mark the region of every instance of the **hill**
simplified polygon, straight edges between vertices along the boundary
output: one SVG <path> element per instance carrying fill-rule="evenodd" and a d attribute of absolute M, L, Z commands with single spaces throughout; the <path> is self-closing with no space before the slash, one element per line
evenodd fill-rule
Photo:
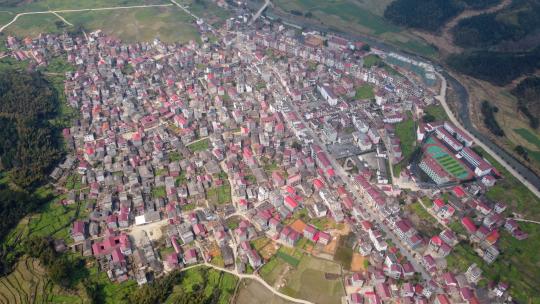
<path fill-rule="evenodd" d="M 9 172 L 10 180 L 22 188 L 32 187 L 44 180 L 48 171 L 61 155 L 61 143 L 58 130 L 49 123 L 49 119 L 53 118 L 57 115 L 59 106 L 58 93 L 52 85 L 39 73 L 31 73 L 12 70 L 5 70 L 0 73 L 0 116 L 0 165 L 3 170 Z"/>
<path fill-rule="evenodd" d="M 58 116 L 58 91 L 38 72 L 31 73 L 10 69 L 0 71 L 0 137 L 0 216 L 2 220 L 0 224 L 0 241 L 3 241 L 8 232 L 25 216 L 42 205 L 47 198 L 39 197 L 34 194 L 35 189 L 44 182 L 49 171 L 62 155 L 62 145 L 59 134 L 59 129 L 51 124 L 50 120 Z M 9 248 L 4 245 L 0 251 L 0 273 L 8 272 L 15 258 Z"/>
<path fill-rule="evenodd" d="M 498 12 L 471 17 L 460 21 L 453 30 L 454 42 L 458 45 L 465 48 L 476 48 L 497 47 L 495 48 L 511 51 L 521 51 L 537 45 L 539 41 L 535 36 L 540 28 L 540 1 L 536 0 L 519 0 L 513 2 L 506 8 Z"/>
<path fill-rule="evenodd" d="M 448 21 L 466 9 L 481 9 L 498 4 L 501 0 L 411 0 L 396 0 L 387 7 L 384 13 L 384 17 L 397 25 L 434 32 L 436 31 Z"/>
<path fill-rule="evenodd" d="M 466 52 L 462 54 L 452 55 L 447 59 L 447 63 L 454 69 L 461 73 L 483 80 L 490 82 L 496 85 L 503 86 L 524 74 L 533 73 L 536 69 L 540 68 L 540 46 L 531 52 L 521 52 L 517 53 L 490 51 L 474 51 Z"/>

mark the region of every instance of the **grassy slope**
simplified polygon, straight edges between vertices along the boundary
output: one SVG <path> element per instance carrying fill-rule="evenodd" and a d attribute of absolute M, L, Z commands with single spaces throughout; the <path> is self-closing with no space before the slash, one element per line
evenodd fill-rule
<path fill-rule="evenodd" d="M 529 234 L 529 240 L 519 241 L 515 239 L 507 233 L 503 231 L 499 244 L 502 253 L 493 264 L 488 265 L 475 253 L 470 245 L 465 243 L 458 245 L 447 259 L 449 269 L 456 271 L 465 271 L 472 263 L 476 263 L 483 271 L 483 277 L 488 281 L 503 281 L 509 283 L 511 295 L 520 303 L 538 303 L 540 300 L 540 277 L 537 275 L 540 270 L 538 265 L 540 261 L 538 254 L 540 247 L 540 225 L 520 223 L 521 228 Z"/>
<path fill-rule="evenodd" d="M 520 214 L 527 219 L 540 221 L 540 199 L 535 196 L 532 192 L 510 173 L 481 148 L 475 147 L 474 149 L 493 165 L 503 176 L 504 178 L 498 181 L 494 187 L 490 188 L 486 195 L 490 199 L 494 201 L 501 201 L 507 204 L 512 212 Z"/>
<path fill-rule="evenodd" d="M 540 301 L 540 279 L 537 275 L 540 271 L 540 258 L 538 254 L 540 247 L 540 226 L 535 224 L 520 223 L 520 228 L 529 234 L 529 238 L 523 242 L 515 239 L 506 232 L 502 232 L 499 244 L 501 254 L 492 265 L 485 264 L 473 251 L 471 245 L 463 244 L 453 251 L 448 260 L 450 269 L 462 271 L 474 261 L 484 270 L 484 276 L 489 280 L 500 280 L 510 283 L 511 294 L 519 301 L 524 303 L 530 300 L 535 303 Z M 488 191 L 487 196 L 490 200 L 503 202 L 509 205 L 509 210 L 520 213 L 525 219 L 540 220 L 540 200 L 520 182 L 483 150 L 479 148 L 474 148 L 480 153 L 501 172 L 504 178 Z M 459 222 L 454 225 L 460 226 Z"/>
<path fill-rule="evenodd" d="M 403 159 L 400 163 L 394 165 L 393 170 L 394 176 L 398 176 L 403 168 L 408 165 L 409 159 L 413 153 L 416 145 L 416 135 L 415 122 L 409 112 L 409 118 L 395 125 L 395 130 L 396 136 L 400 139 Z"/>

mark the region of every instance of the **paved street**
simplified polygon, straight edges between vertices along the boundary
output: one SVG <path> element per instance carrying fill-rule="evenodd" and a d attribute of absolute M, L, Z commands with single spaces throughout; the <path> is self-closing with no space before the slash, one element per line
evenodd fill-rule
<path fill-rule="evenodd" d="M 371 212 L 371 217 L 375 222 L 379 224 L 382 229 L 386 234 L 399 249 L 402 254 L 407 257 L 412 264 L 416 271 L 420 273 L 425 280 L 429 280 L 432 278 L 420 262 L 409 249 L 404 246 L 401 240 L 397 237 L 395 233 L 388 228 L 383 222 L 381 217 L 373 209 L 365 208 Z M 319 145 L 328 155 L 328 158 L 338 175 L 347 186 L 348 190 L 360 197 L 360 195 L 354 186 L 348 175 L 343 168 L 327 150 L 325 145 L 321 142 L 319 138 L 304 119 L 297 107 L 291 103 L 286 99 L 285 104 L 295 111 L 297 115 L 307 128 L 308 134 L 315 144 Z M 279 78 L 282 86 L 289 95 L 290 93 L 290 89 L 283 80 L 283 79 L 279 71 L 274 67 L 266 65 L 261 65 L 254 68 L 259 72 L 261 67 L 272 71 L 275 76 Z M 246 52 L 248 51 L 244 50 L 242 51 Z"/>

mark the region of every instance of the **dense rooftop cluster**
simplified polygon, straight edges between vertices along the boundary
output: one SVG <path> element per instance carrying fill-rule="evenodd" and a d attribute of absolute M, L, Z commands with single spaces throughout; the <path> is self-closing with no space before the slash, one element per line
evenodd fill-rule
<path fill-rule="evenodd" d="M 490 293 L 475 293 L 482 272 L 474 263 L 462 274 L 447 269 L 446 259 L 458 243 L 467 240 L 477 245 L 483 259 L 491 263 L 498 255 L 496 243 L 501 226 L 521 239 L 526 237 L 514 220 L 504 218 L 505 204 L 486 201 L 481 194 L 496 182 L 497 172 L 470 148 L 474 143 L 466 134 L 445 122 L 418 125 L 417 133 L 420 144 L 436 146 L 465 171 L 462 177 L 448 159 L 439 160 L 425 145 L 418 167 L 430 177 L 412 193 L 404 193 L 395 181 L 393 185 L 388 167 L 405 159 L 395 126 L 408 119 L 420 120 L 426 107 L 435 104 L 432 66 L 418 64 L 429 77 L 397 66 L 365 64 L 369 57 L 384 58 L 388 55 L 379 50 L 366 51 L 361 44 L 335 36 L 327 40 L 316 33 L 302 33 L 271 23 L 258 24 L 257 30 L 248 30 L 231 20 L 218 33 L 218 43 L 171 45 L 160 42 L 127 44 L 96 31 L 85 36 L 47 35 L 21 41 L 9 36 L 8 45 L 18 60 L 30 59 L 44 66 L 54 57 L 65 56 L 75 71 L 66 73 L 65 92 L 68 104 L 81 113 L 72 126 L 63 132 L 70 154 L 51 175 L 58 188 L 68 193 L 64 204 L 81 204 L 86 217 L 73 221 L 70 246 L 85 256 L 93 256 L 112 281 L 136 280 L 140 285 L 173 269 L 201 263 L 240 273 L 257 273 L 277 252 L 257 249 L 257 240 L 268 238 L 276 248 L 309 246 L 311 255 L 333 259 L 336 244 L 345 234 L 352 235 L 354 252 L 370 262 L 365 269 L 348 273 L 343 279 L 346 287 L 345 303 L 379 303 L 398 300 L 403 303 L 504 301 L 508 286 L 500 281 L 489 287 Z M 423 206 L 445 229 L 428 233 L 413 220 L 404 204 L 410 205 L 426 194 L 433 206 Z M 412 166 L 395 178 L 420 184 L 421 174 Z M 465 231 L 454 231 L 448 225 L 454 220 L 462 222 Z M 66 179 L 81 180 L 76 189 L 65 189 Z M 393 60 L 408 62 L 408 58 L 392 55 Z"/>

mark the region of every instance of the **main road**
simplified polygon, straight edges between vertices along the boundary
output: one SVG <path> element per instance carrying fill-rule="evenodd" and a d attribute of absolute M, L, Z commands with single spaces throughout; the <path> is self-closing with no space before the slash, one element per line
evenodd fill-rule
<path fill-rule="evenodd" d="M 260 74 L 260 67 L 263 67 L 272 72 L 279 80 L 279 84 L 284 90 L 284 103 L 295 112 L 297 116 L 302 122 L 306 128 L 308 134 L 315 144 L 319 145 L 327 155 L 330 162 L 335 171 L 345 184 L 350 192 L 359 197 L 361 196 L 347 173 L 327 149 L 325 144 L 321 142 L 317 134 L 311 129 L 310 124 L 305 121 L 301 111 L 286 97 L 291 95 L 290 89 L 279 71 L 274 67 L 267 64 L 263 64 L 254 67 Z M 431 276 L 426 270 L 413 252 L 404 246 L 400 238 L 383 222 L 383 218 L 373 210 L 366 208 L 370 212 L 371 218 L 375 221 L 398 248 L 403 255 L 408 258 L 415 270 L 421 274 L 426 281 L 433 279 Z M 239 46 L 239 50 L 243 51 L 250 57 L 255 58 L 244 48 Z"/>
<path fill-rule="evenodd" d="M 540 179 L 529 169 L 524 166 L 518 161 L 495 144 L 489 140 L 480 132 L 474 127 L 471 121 L 468 108 L 468 94 L 465 88 L 454 78 L 445 72 L 442 73 L 436 72 L 437 76 L 441 79 L 441 84 L 440 93 L 436 98 L 441 103 L 451 122 L 463 130 L 475 140 L 476 144 L 482 148 L 514 176 L 519 180 L 533 193 L 540 198 Z M 448 80 L 456 92 L 459 96 L 460 108 L 458 111 L 459 121 L 449 107 L 446 98 Z"/>
<path fill-rule="evenodd" d="M 470 118 L 469 111 L 469 94 L 463 85 L 445 71 L 442 66 L 420 55 L 411 53 L 381 41 L 375 37 L 351 33 L 338 32 L 337 34 L 351 40 L 359 40 L 364 41 L 376 48 L 386 52 L 394 52 L 403 54 L 414 59 L 432 64 L 438 69 L 448 83 L 454 90 L 458 96 L 460 107 L 457 111 L 457 117 L 461 123 L 455 124 L 461 126 L 464 130 L 468 131 L 481 147 L 505 167 L 511 174 L 519 180 L 538 197 L 540 198 L 540 177 L 533 171 L 525 166 L 518 160 L 487 137 L 475 127 Z M 290 15 L 277 15 L 267 11 L 267 15 L 278 17 L 291 23 L 297 24 L 302 27 L 318 31 L 331 33 L 336 31 L 326 26 L 312 23 L 307 20 L 295 18 L 291 20 Z M 447 105 L 447 113 L 451 113 Z M 247 4 L 254 5 L 251 1 Z"/>

